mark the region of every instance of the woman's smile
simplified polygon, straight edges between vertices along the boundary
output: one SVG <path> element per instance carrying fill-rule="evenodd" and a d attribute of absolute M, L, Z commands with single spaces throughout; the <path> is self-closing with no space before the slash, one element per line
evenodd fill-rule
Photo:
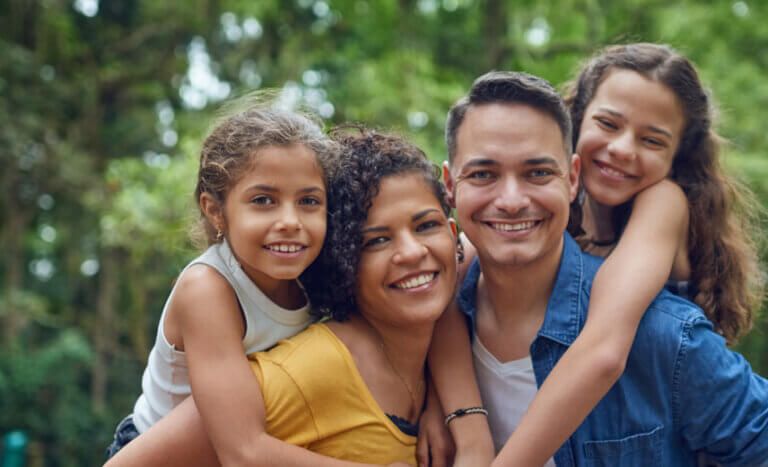
<path fill-rule="evenodd" d="M 363 244 L 358 271 L 357 298 L 360 311 L 372 320 L 385 321 L 395 325 L 404 324 L 433 323 L 451 299 L 456 275 L 456 261 L 455 238 L 441 204 L 421 174 L 407 173 L 383 178 L 380 182 L 377 195 L 373 198 L 363 230 Z"/>

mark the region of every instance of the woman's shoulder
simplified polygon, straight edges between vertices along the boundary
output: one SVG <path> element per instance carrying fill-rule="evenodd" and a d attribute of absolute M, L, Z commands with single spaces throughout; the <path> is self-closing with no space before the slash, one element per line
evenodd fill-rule
<path fill-rule="evenodd" d="M 337 367 L 345 363 L 346 357 L 343 345 L 324 323 L 316 323 L 294 336 L 279 342 L 269 350 L 248 355 L 249 359 L 262 362 L 269 362 L 282 368 L 291 373 L 312 373 L 319 368 Z"/>

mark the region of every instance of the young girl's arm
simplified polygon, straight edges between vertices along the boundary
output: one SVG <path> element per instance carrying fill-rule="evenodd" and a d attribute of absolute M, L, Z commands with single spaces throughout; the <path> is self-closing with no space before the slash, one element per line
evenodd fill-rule
<path fill-rule="evenodd" d="M 419 418 L 419 429 L 416 456 L 418 465 L 422 466 L 439 467 L 452 466 L 455 449 L 452 437 L 443 422 L 445 416 L 438 398 L 433 381 L 429 378 L 427 384 L 427 392 L 424 410 Z"/>
<path fill-rule="evenodd" d="M 577 428 L 622 374 L 639 322 L 647 308 L 669 277 L 676 255 L 680 248 L 686 248 L 685 239 L 688 227 L 688 211 L 687 200 L 679 185 L 665 179 L 636 195 L 629 222 L 615 249 L 601 266 L 593 282 L 587 320 L 582 331 L 545 380 L 523 418 L 493 464 L 542 466 Z"/>
<path fill-rule="evenodd" d="M 172 467 L 234 465 L 257 465 L 252 463 L 239 463 L 218 458 L 193 399 L 189 397 L 144 433 L 126 445 L 106 463 L 104 467 Z M 263 399 L 256 381 L 257 390 L 252 396 L 258 409 L 254 417 L 256 422 L 261 428 L 261 433 L 252 440 L 260 449 L 259 462 L 264 465 L 296 466 L 309 465 L 321 467 L 359 467 L 368 465 L 329 458 L 278 440 L 264 433 L 265 415 Z"/>
<path fill-rule="evenodd" d="M 236 296 L 229 283 L 214 270 L 206 266 L 193 266 L 180 278 L 165 322 L 168 336 L 176 326 L 181 336 L 189 370 L 195 412 L 199 411 L 201 433 L 207 433 L 205 444 L 216 450 L 214 456 L 224 465 L 350 465 L 338 460 L 316 454 L 266 435 L 264 407 L 260 387 L 242 348 L 244 326 Z M 155 430 L 153 436 L 160 445 L 166 444 L 168 435 L 178 436 L 168 430 Z M 163 450 L 166 454 L 173 451 Z M 182 432 L 188 427 L 181 427 Z"/>

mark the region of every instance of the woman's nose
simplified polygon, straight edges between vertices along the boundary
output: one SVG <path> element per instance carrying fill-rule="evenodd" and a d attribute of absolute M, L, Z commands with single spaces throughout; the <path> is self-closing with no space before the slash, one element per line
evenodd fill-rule
<path fill-rule="evenodd" d="M 397 250 L 393 258 L 393 262 L 397 264 L 403 263 L 416 262 L 422 259 L 427 253 L 427 247 L 417 238 L 411 232 L 404 234 L 397 241 Z"/>

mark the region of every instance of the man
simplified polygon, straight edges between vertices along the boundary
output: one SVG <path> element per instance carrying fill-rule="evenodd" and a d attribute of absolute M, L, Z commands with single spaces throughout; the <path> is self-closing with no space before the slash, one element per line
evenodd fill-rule
<path fill-rule="evenodd" d="M 569 204 L 575 199 L 580 166 L 578 155 L 572 155 L 570 119 L 560 96 L 545 80 L 521 73 L 492 72 L 477 79 L 467 97 L 461 99 L 449 112 L 446 134 L 450 165 L 445 180 L 463 230 L 477 250 L 478 260 L 471 265 L 459 293 L 458 303 L 470 322 L 478 382 L 489 410 L 488 419 L 497 447 L 511 434 L 537 389 L 584 326 L 592 281 L 601 261 L 582 252 L 565 230 L 569 216 Z M 695 465 L 697 450 L 706 450 L 724 463 L 740 465 L 768 464 L 768 382 L 753 373 L 742 357 L 726 349 L 722 338 L 714 333 L 711 325 L 695 305 L 662 291 L 646 312 L 627 362 L 625 373 L 553 458 L 557 465 Z"/>

